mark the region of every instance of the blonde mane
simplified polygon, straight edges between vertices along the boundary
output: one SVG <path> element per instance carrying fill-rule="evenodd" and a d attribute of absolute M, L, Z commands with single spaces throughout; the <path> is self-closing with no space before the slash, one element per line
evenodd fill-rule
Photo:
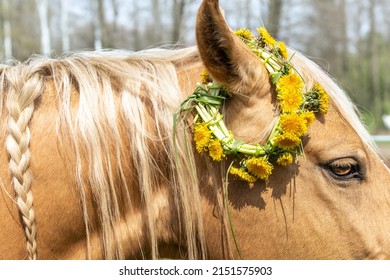
<path fill-rule="evenodd" d="M 188 258 L 204 257 L 204 249 L 201 211 L 198 206 L 199 196 L 197 176 L 179 176 L 183 174 L 193 174 L 193 157 L 187 148 L 178 150 L 172 142 L 173 126 L 172 116 L 182 100 L 175 64 L 180 64 L 181 58 L 193 56 L 196 49 L 190 48 L 185 50 L 169 51 L 153 51 L 136 53 L 114 52 L 72 54 L 58 59 L 51 59 L 36 57 L 24 63 L 3 69 L 1 77 L 3 89 L 0 107 L 3 117 L 8 115 L 8 127 L 9 133 L 6 144 L 10 159 L 10 171 L 27 240 L 30 258 L 36 258 L 37 251 L 35 214 L 33 204 L 33 183 L 30 165 L 35 159 L 29 148 L 31 135 L 29 125 L 34 123 L 34 112 L 47 96 L 56 94 L 55 102 L 58 112 L 55 121 L 59 144 L 65 151 L 72 150 L 71 156 L 64 151 L 63 157 L 66 162 L 70 156 L 77 163 L 69 169 L 76 174 L 75 181 L 79 191 L 89 245 L 90 243 L 90 214 L 87 203 L 87 195 L 89 188 L 97 206 L 105 258 L 125 258 L 120 241 L 120 232 L 115 229 L 115 224 L 125 222 L 124 210 L 120 208 L 120 201 L 135 212 L 134 200 L 129 191 L 127 170 L 131 167 L 135 171 L 132 179 L 140 190 L 140 202 L 146 210 L 145 214 L 152 258 L 158 258 L 158 241 L 156 237 L 156 221 L 157 217 L 153 205 L 152 194 L 158 190 L 161 184 L 169 185 L 173 190 L 184 237 L 189 254 Z M 164 159 L 167 172 L 162 171 L 161 163 L 155 158 L 156 146 Z M 177 136 L 178 147 L 186 147 L 184 138 Z M 78 100 L 78 108 L 75 112 L 71 105 Z M 198 255 L 199 243 L 203 253 Z M 45 123 L 35 125 L 45 127 Z"/>
<path fill-rule="evenodd" d="M 36 57 L 24 63 L 2 68 L 1 81 L 3 94 L 0 99 L 0 115 L 3 121 L 7 117 L 8 136 L 5 144 L 10 158 L 10 171 L 17 204 L 21 214 L 30 258 L 37 258 L 36 234 L 39 229 L 36 225 L 33 201 L 34 184 L 31 166 L 36 159 L 29 148 L 34 139 L 30 126 L 45 128 L 46 123 L 34 123 L 34 115 L 46 99 L 53 98 L 56 108 L 56 119 L 47 121 L 55 123 L 59 146 L 63 153 L 64 162 L 75 161 L 75 166 L 68 166 L 70 174 L 75 174 L 74 181 L 79 191 L 87 238 L 87 257 L 91 259 L 91 227 L 91 218 L 93 214 L 88 203 L 89 191 L 98 208 L 97 212 L 102 239 L 103 257 L 109 259 L 126 258 L 122 245 L 121 231 L 116 228 L 117 224 L 126 224 L 125 230 L 132 231 L 133 227 L 126 218 L 124 206 L 132 212 L 138 211 L 141 205 L 146 210 L 143 214 L 149 238 L 151 258 L 158 258 L 157 220 L 159 216 L 154 207 L 153 194 L 159 191 L 162 185 L 171 188 L 182 235 L 180 242 L 185 245 L 188 259 L 206 258 L 206 254 L 198 178 L 196 172 L 194 155 L 189 143 L 191 136 L 186 133 L 177 133 L 174 144 L 173 114 L 188 93 L 181 93 L 176 69 L 184 59 L 199 62 L 196 47 L 179 50 L 152 50 L 138 53 L 116 52 L 91 52 L 72 54 L 55 59 Z M 374 149 L 375 145 L 367 131 L 361 123 L 351 102 L 343 91 L 316 65 L 294 50 L 293 65 L 308 79 L 314 79 L 322 85 L 337 105 L 345 119 L 352 125 L 360 137 Z M 129 180 L 139 187 L 139 199 L 134 202 L 134 192 L 130 190 Z M 188 131 L 183 123 L 176 130 Z M 141 245 L 141 236 L 134 236 Z M 219 197 L 220 205 L 224 205 L 223 198 Z M 129 170 L 133 170 L 134 175 L 129 175 Z M 309 85 L 314 81 L 306 80 Z M 225 220 L 226 211 L 222 211 Z"/>

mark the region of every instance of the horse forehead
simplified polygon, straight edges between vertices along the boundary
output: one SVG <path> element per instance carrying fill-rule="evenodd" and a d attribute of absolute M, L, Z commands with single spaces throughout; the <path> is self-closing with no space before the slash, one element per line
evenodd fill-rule
<path fill-rule="evenodd" d="M 334 105 L 331 105 L 328 114 L 324 117 L 314 122 L 310 128 L 309 135 L 305 149 L 305 151 L 310 152 L 316 151 L 319 154 L 327 155 L 328 157 L 337 156 L 337 155 L 341 157 L 348 154 L 359 156 L 364 156 L 366 148 L 362 139 L 347 119 L 342 116 Z"/>

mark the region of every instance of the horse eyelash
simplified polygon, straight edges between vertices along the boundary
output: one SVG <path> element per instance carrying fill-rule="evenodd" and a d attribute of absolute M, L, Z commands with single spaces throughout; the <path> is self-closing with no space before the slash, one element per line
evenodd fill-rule
<path fill-rule="evenodd" d="M 342 159 L 337 159 L 327 163 L 325 166 L 326 170 L 327 170 L 331 177 L 339 181 L 346 181 L 357 180 L 361 181 L 364 180 L 365 176 L 364 168 L 363 168 L 361 163 L 356 159 L 352 158 L 340 158 Z M 351 171 L 344 175 L 340 175 L 334 172 L 333 168 L 338 166 L 339 167 L 348 166 L 346 165 L 351 165 Z"/>

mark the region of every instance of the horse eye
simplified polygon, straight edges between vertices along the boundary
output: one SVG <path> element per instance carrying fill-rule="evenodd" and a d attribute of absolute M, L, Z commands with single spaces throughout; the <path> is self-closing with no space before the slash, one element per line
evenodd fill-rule
<path fill-rule="evenodd" d="M 330 165 L 330 169 L 335 175 L 342 176 L 346 176 L 352 172 L 353 170 L 353 166 L 350 164 L 347 164 L 343 165 Z"/>
<path fill-rule="evenodd" d="M 364 177 L 362 173 L 360 164 L 355 159 L 349 158 L 344 158 L 342 159 L 338 159 L 328 164 L 328 169 L 333 177 L 337 179 L 342 180 L 357 179 L 362 180 L 363 178 Z"/>

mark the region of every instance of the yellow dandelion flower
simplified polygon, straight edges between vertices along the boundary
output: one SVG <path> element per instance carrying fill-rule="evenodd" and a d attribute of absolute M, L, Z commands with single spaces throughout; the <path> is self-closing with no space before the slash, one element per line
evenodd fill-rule
<path fill-rule="evenodd" d="M 253 36 L 251 31 L 249 29 L 245 28 L 240 28 L 242 29 L 235 30 L 233 33 L 237 36 L 245 40 L 249 40 L 248 41 L 252 40 Z"/>
<path fill-rule="evenodd" d="M 240 168 L 231 167 L 229 173 L 238 177 L 250 183 L 253 183 L 257 181 L 256 177 L 253 176 L 247 172 Z"/>
<path fill-rule="evenodd" d="M 214 160 L 217 161 L 221 161 L 224 156 L 225 156 L 223 152 L 224 152 L 223 149 L 221 142 L 217 139 L 212 139 L 214 140 L 211 140 L 208 146 L 209 152 L 210 157 Z"/>
<path fill-rule="evenodd" d="M 306 111 L 302 113 L 301 112 L 301 116 L 305 119 L 306 123 L 306 126 L 309 127 L 315 120 L 315 115 L 313 111 Z"/>
<path fill-rule="evenodd" d="M 275 137 L 274 141 L 275 145 L 282 149 L 287 150 L 292 150 L 296 148 L 297 146 L 301 144 L 301 139 L 297 136 L 293 134 L 289 133 L 285 133 Z"/>
<path fill-rule="evenodd" d="M 293 134 L 299 137 L 303 136 L 307 131 L 308 128 L 306 118 L 296 113 L 292 113 L 290 114 L 282 114 L 280 117 L 280 126 L 283 132 L 284 133 Z"/>
<path fill-rule="evenodd" d="M 248 159 L 246 162 L 246 166 L 249 172 L 259 179 L 266 180 L 268 179 L 272 172 L 273 168 L 272 164 L 270 164 L 266 158 L 256 158 L 255 157 Z"/>
<path fill-rule="evenodd" d="M 292 91 L 284 90 L 280 90 L 278 95 L 279 103 L 280 108 L 282 112 L 292 112 L 297 111 L 302 104 L 303 102 L 303 97 L 301 91 L 297 89 L 295 91 L 295 89 Z"/>
<path fill-rule="evenodd" d="M 209 129 L 205 123 L 197 123 L 199 124 L 195 124 L 194 131 L 193 130 L 194 135 L 194 139 L 196 146 L 196 148 L 199 153 L 205 151 L 206 149 L 209 145 L 211 139 L 212 133 Z"/>
<path fill-rule="evenodd" d="M 203 70 L 200 76 L 201 78 L 201 83 L 204 84 L 209 84 L 207 83 L 211 82 L 211 80 L 207 70 Z"/>
<path fill-rule="evenodd" d="M 282 166 L 286 166 L 292 164 L 293 160 L 293 156 L 289 153 L 284 153 L 277 159 L 276 163 Z"/>
<path fill-rule="evenodd" d="M 289 92 L 301 92 L 304 87 L 304 83 L 300 76 L 294 72 L 290 72 L 290 73 L 281 77 L 280 78 L 276 84 L 276 86 L 278 90 L 278 92 L 288 91 Z"/>
<path fill-rule="evenodd" d="M 323 96 L 320 100 L 320 105 L 319 109 L 321 113 L 326 114 L 329 108 L 329 97 L 327 95 Z"/>
<path fill-rule="evenodd" d="M 288 57 L 287 47 L 286 46 L 284 42 L 279 41 L 278 43 L 278 47 L 280 55 L 285 59 L 289 58 Z"/>
<path fill-rule="evenodd" d="M 320 84 L 316 83 L 314 86 L 314 90 L 319 94 L 319 111 L 324 114 L 327 113 L 329 105 L 329 97 L 325 90 L 324 90 Z"/>
<path fill-rule="evenodd" d="M 257 28 L 258 33 L 260 34 L 262 38 L 266 45 L 271 46 L 269 47 L 274 47 L 277 42 L 276 41 L 269 33 L 264 27 L 259 27 L 261 28 Z"/>

